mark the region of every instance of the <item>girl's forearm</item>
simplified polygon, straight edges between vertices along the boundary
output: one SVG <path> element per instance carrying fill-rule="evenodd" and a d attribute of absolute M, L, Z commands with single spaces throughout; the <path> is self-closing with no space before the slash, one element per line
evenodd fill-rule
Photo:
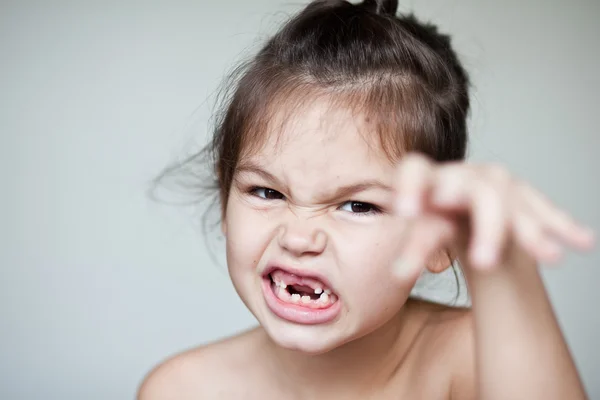
<path fill-rule="evenodd" d="M 483 272 L 466 265 L 465 272 L 473 304 L 479 398 L 484 400 L 505 399 L 566 399 L 575 400 L 587 398 L 568 348 L 555 317 L 535 261 L 523 253 L 516 252 L 507 262 L 493 271 Z"/>

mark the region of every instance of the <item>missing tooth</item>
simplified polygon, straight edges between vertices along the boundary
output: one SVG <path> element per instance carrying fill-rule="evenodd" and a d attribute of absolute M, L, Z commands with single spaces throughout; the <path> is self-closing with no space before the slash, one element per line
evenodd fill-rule
<path fill-rule="evenodd" d="M 314 293 L 314 289 L 311 288 L 306 286 L 296 285 L 288 285 L 286 289 L 290 295 L 297 294 L 298 294 L 302 297 L 303 296 L 309 296 L 312 300 L 316 300 L 320 298 L 320 295 Z"/>

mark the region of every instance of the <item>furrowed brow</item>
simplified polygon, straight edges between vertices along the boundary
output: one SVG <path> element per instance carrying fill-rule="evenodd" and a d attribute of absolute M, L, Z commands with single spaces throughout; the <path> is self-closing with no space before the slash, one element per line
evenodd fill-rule
<path fill-rule="evenodd" d="M 340 187 L 336 189 L 332 196 L 334 199 L 346 198 L 354 194 L 374 189 L 381 190 L 392 193 L 394 190 L 393 188 L 380 181 L 376 180 L 368 180 L 350 185 L 345 185 Z"/>
<path fill-rule="evenodd" d="M 381 190 L 386 192 L 393 193 L 394 189 L 390 186 L 376 179 L 372 179 L 341 186 L 331 192 L 323 193 L 320 197 L 334 199 L 340 199 L 347 198 L 355 194 L 369 190 Z M 253 162 L 247 161 L 239 164 L 236 170 L 236 174 L 254 174 L 259 176 L 269 182 L 275 184 L 280 184 L 280 180 L 257 164 Z"/>
<path fill-rule="evenodd" d="M 264 179 L 271 182 L 276 183 L 280 181 L 272 174 L 266 171 L 257 164 L 250 162 L 244 162 L 240 163 L 236 169 L 236 173 L 248 173 L 258 175 Z"/>

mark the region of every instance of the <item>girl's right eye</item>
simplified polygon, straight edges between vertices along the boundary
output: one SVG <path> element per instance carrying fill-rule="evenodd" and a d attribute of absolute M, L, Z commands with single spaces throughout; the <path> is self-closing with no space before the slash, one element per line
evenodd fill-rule
<path fill-rule="evenodd" d="M 250 190 L 250 193 L 254 195 L 255 196 L 268 200 L 279 200 L 284 198 L 283 194 L 275 190 L 267 188 L 261 187 L 255 187 Z"/>

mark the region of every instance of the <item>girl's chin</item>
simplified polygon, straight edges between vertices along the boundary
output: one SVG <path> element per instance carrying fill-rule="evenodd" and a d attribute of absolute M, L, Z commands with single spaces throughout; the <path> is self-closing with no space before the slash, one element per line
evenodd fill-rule
<path fill-rule="evenodd" d="M 309 340 L 302 341 L 278 340 L 272 337 L 272 339 L 277 346 L 286 350 L 302 353 L 309 356 L 317 356 L 325 354 L 333 350 L 342 344 L 336 343 L 325 343 L 322 341 L 307 341 Z"/>
<path fill-rule="evenodd" d="M 325 329 L 301 325 L 281 327 L 279 326 L 269 326 L 269 324 L 263 324 L 263 327 L 269 337 L 275 345 L 286 350 L 298 352 L 310 355 L 321 355 L 341 346 L 349 340 L 342 338 L 339 328 L 336 329 L 331 327 L 329 332 Z"/>

